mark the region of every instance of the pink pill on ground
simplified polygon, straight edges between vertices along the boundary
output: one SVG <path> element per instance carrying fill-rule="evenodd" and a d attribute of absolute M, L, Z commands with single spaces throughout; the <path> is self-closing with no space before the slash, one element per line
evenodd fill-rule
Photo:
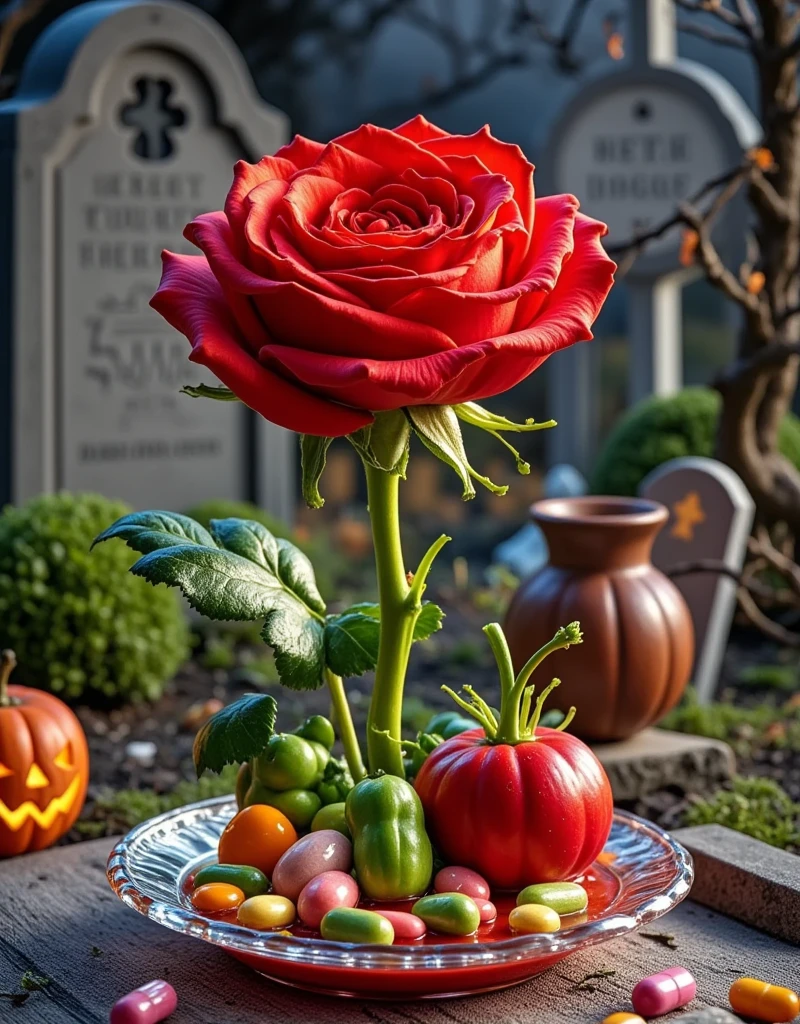
<path fill-rule="evenodd" d="M 634 1010 L 642 1016 L 647 1017 L 663 1015 L 690 1002 L 696 995 L 696 981 L 688 970 L 680 966 L 676 966 L 654 975 L 642 979 L 634 988 L 631 997 Z"/>
<path fill-rule="evenodd" d="M 410 913 L 398 911 L 376 910 L 379 915 L 385 918 L 392 924 L 396 939 L 409 940 L 420 938 L 426 934 L 426 927 L 424 921 L 419 917 Z"/>
<path fill-rule="evenodd" d="M 489 885 L 482 876 L 469 868 L 457 866 L 450 866 L 441 869 L 436 875 L 434 881 L 434 890 L 438 893 L 445 893 L 460 892 L 475 899 L 488 900 L 490 893 Z"/>
<path fill-rule="evenodd" d="M 156 1024 L 171 1015 L 177 1007 L 177 995 L 173 987 L 165 980 L 154 980 L 125 995 L 115 1003 L 110 1012 L 109 1024 Z"/>
<path fill-rule="evenodd" d="M 338 907 L 355 908 L 358 902 L 359 896 L 358 885 L 351 875 L 336 869 L 319 874 L 307 883 L 300 893 L 297 903 L 297 912 L 302 922 L 310 928 L 318 930 L 322 919 L 328 911 Z"/>
<path fill-rule="evenodd" d="M 495 906 L 491 901 L 472 897 L 478 907 L 480 914 L 480 919 L 481 923 L 489 923 L 495 920 L 497 916 L 497 910 Z"/>

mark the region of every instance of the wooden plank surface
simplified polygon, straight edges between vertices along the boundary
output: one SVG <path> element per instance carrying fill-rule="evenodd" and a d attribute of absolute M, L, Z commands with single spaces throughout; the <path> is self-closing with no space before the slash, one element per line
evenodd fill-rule
<path fill-rule="evenodd" d="M 105 860 L 113 841 L 100 840 L 0 862 L 0 992 L 15 991 L 26 969 L 51 978 L 51 984 L 17 1009 L 0 999 L 0 1021 L 17 1024 L 106 1024 L 110 1007 L 117 997 L 158 976 L 174 984 L 181 1002 L 169 1024 L 474 1024 L 481 1021 L 508 1024 L 593 1024 L 614 1010 L 627 1008 L 632 985 L 644 975 L 680 963 L 694 972 L 701 997 L 694 1005 L 726 1005 L 726 992 L 736 975 L 749 974 L 785 984 L 797 984 L 799 950 L 688 901 L 644 931 L 673 934 L 678 947 L 674 951 L 638 933 L 569 958 L 540 977 L 510 990 L 466 999 L 409 1003 L 382 1003 L 311 996 L 270 983 L 211 946 L 170 932 L 123 906 L 110 891 L 105 878 Z M 615 970 L 612 976 L 588 983 L 594 991 L 580 985 L 585 976 L 600 970 Z"/>

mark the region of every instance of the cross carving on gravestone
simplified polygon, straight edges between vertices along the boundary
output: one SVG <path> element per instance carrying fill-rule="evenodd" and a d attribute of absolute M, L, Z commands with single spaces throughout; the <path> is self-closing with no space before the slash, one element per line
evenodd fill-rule
<path fill-rule="evenodd" d="M 160 160 L 170 156 L 174 149 L 174 144 L 170 133 L 173 128 L 182 127 L 186 121 L 186 113 L 182 108 L 170 105 L 170 97 L 173 91 L 173 85 L 166 80 L 140 76 L 134 84 L 137 95 L 136 102 L 127 104 L 120 110 L 120 120 L 124 125 L 138 130 L 133 146 L 136 155 L 146 160 Z"/>

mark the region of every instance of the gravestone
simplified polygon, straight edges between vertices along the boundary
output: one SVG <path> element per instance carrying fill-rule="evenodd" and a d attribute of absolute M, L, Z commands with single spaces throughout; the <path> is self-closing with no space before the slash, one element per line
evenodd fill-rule
<path fill-rule="evenodd" d="M 663 503 L 670 510 L 670 518 L 656 539 L 652 558 L 655 565 L 668 575 L 676 567 L 708 559 L 719 562 L 736 575 L 742 570 L 755 510 L 754 502 L 742 481 L 732 469 L 715 460 L 701 457 L 685 457 L 668 461 L 649 474 L 640 486 L 640 496 Z M 736 603 L 737 582 L 731 576 L 706 571 L 675 575 L 673 580 L 685 598 L 692 614 L 696 639 L 695 665 L 692 676 L 700 703 L 713 701 Z"/>
<path fill-rule="evenodd" d="M 147 305 L 160 279 L 162 248 L 197 253 L 182 237 L 183 226 L 196 214 L 222 208 L 237 158 L 255 160 L 279 147 L 287 138 L 286 118 L 259 100 L 241 54 L 213 20 L 186 3 L 166 2 L 125 3 L 100 0 L 72 9 L 49 26 L 29 53 L 15 97 L 0 105 L 0 463 L 0 498 L 21 501 L 39 492 L 60 489 L 98 491 L 142 507 L 186 508 L 205 498 L 253 499 L 284 519 L 292 513 L 293 435 L 261 420 L 239 403 L 213 402 L 178 394 L 183 384 L 216 383 L 208 372 L 188 362 L 189 344 Z"/>
<path fill-rule="evenodd" d="M 572 193 L 579 197 L 583 212 L 608 224 L 607 245 L 622 245 L 665 221 L 709 181 L 739 166 L 743 151 L 757 144 L 761 134 L 758 123 L 732 85 L 711 69 L 677 57 L 674 0 L 629 0 L 628 67 L 584 84 L 555 124 L 542 169 L 546 193 Z M 651 394 L 670 394 L 682 386 L 681 288 L 700 272 L 698 267 L 683 268 L 678 258 L 683 228 L 677 225 L 644 247 L 627 271 L 625 283 L 628 300 L 628 400 L 632 403 Z M 585 472 L 590 468 L 597 431 L 594 421 L 598 375 L 592 346 L 579 344 L 550 358 L 552 416 L 559 421 L 559 429 L 548 434 L 550 461 L 572 463 Z M 712 238 L 723 257 L 737 267 L 744 253 L 742 224 L 744 197 L 742 189 L 715 221 Z"/>

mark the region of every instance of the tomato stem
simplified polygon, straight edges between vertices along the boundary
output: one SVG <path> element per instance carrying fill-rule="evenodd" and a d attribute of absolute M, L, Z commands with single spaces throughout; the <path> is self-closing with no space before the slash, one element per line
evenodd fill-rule
<path fill-rule="evenodd" d="M 325 677 L 329 690 L 336 725 L 344 749 L 345 759 L 354 782 L 359 782 L 366 774 L 357 735 L 352 718 L 342 678 L 325 668 Z"/>
<path fill-rule="evenodd" d="M 15 703 L 10 696 L 8 692 L 9 679 L 17 663 L 15 652 L 10 649 L 4 649 L 0 655 L 0 707 L 7 707 Z"/>

